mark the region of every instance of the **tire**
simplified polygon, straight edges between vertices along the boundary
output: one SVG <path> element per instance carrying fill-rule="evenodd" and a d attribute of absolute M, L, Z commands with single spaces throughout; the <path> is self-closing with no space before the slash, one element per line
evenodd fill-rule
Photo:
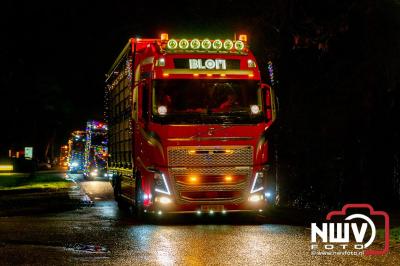
<path fill-rule="evenodd" d="M 122 199 L 121 194 L 121 178 L 118 176 L 117 176 L 114 181 L 114 197 L 117 203 L 119 209 L 124 210 L 128 209 L 128 204 Z"/>

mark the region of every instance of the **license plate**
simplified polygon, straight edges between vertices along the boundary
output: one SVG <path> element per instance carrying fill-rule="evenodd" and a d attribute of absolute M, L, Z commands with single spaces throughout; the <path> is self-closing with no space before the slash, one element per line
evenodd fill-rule
<path fill-rule="evenodd" d="M 224 205 L 201 205 L 201 211 L 212 211 L 210 210 L 218 212 L 224 210 Z"/>

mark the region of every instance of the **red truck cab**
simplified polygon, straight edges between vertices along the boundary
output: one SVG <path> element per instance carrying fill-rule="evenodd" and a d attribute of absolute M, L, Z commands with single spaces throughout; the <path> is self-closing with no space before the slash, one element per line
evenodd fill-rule
<path fill-rule="evenodd" d="M 170 213 L 203 213 L 249 211 L 262 211 L 275 194 L 275 182 L 266 182 L 269 174 L 268 140 L 269 130 L 275 119 L 275 108 L 274 95 L 270 86 L 261 83 L 260 71 L 255 58 L 249 48 L 246 35 L 241 35 L 236 39 L 169 39 L 167 34 L 162 34 L 160 39 L 130 39 L 109 72 L 106 79 L 107 120 L 109 127 L 109 173 L 117 202 L 132 204 L 139 212 Z"/>

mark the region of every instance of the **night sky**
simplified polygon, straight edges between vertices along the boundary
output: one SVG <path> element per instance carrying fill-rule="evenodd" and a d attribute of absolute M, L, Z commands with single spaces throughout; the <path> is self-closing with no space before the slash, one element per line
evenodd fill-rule
<path fill-rule="evenodd" d="M 103 119 L 104 75 L 130 37 L 156 38 L 164 31 L 175 37 L 186 36 L 232 38 L 234 33 L 247 33 L 253 51 L 263 72 L 263 80 L 268 83 L 266 63 L 271 59 L 274 63 L 280 107 L 280 112 L 274 135 L 276 148 L 279 152 L 279 165 L 287 200 L 298 206 L 302 206 L 311 199 L 317 202 L 338 203 L 336 193 L 342 194 L 341 200 L 349 198 L 377 200 L 385 196 L 388 201 L 400 200 L 400 131 L 399 127 L 400 87 L 399 75 L 400 49 L 400 8 L 397 0 L 339 1 L 286 0 L 282 1 L 164 1 L 159 3 L 142 1 L 54 1 L 47 3 L 28 1 L 2 3 L 0 14 L 2 33 L 0 45 L 1 130 L 0 143 L 2 153 L 10 147 L 35 146 L 39 157 L 43 156 L 46 145 L 52 143 L 56 150 L 66 141 L 70 132 L 83 127 L 88 119 Z"/>
<path fill-rule="evenodd" d="M 191 1 L 191 4 L 174 3 L 169 1 L 154 8 L 142 1 L 101 1 L 94 3 L 90 1 L 58 1 L 41 3 L 28 1 L 22 2 L 9 1 L 6 8 L 2 8 L 3 39 L 1 43 L 1 63 L 2 113 L 10 114 L 1 118 L 5 120 L 2 141 L 7 144 L 26 145 L 38 144 L 43 145 L 50 138 L 55 138 L 57 146 L 66 141 L 69 132 L 74 129 L 83 128 L 87 119 L 103 119 L 103 106 L 104 76 L 118 54 L 130 37 L 140 36 L 146 38 L 156 38 L 165 31 L 175 36 L 213 36 L 232 37 L 235 32 L 246 32 L 252 27 L 245 22 L 251 13 L 244 14 L 240 3 L 225 1 L 211 4 L 206 1 Z"/>

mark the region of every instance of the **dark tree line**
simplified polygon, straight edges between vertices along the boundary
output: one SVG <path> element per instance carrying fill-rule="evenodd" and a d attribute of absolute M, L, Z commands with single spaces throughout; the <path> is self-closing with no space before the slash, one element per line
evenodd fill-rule
<path fill-rule="evenodd" d="M 400 87 L 399 74 L 400 30 L 400 5 L 395 1 L 319 1 L 288 1 L 273 4 L 266 10 L 260 22 L 261 28 L 254 30 L 259 34 L 263 32 L 268 46 L 259 52 L 266 61 L 271 59 L 277 66 L 279 83 L 276 87 L 280 103 L 280 111 L 275 137 L 279 157 L 278 161 L 281 195 L 281 203 L 302 207 L 330 208 L 337 207 L 349 202 L 367 202 L 380 206 L 399 207 L 400 195 L 400 129 L 399 125 Z"/>

